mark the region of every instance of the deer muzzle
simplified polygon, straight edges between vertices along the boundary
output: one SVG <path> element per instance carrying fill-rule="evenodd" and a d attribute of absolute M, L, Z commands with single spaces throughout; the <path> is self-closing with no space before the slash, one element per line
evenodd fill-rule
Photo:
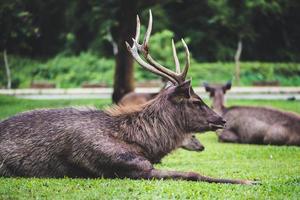
<path fill-rule="evenodd" d="M 225 128 L 226 124 L 226 120 L 221 117 L 218 117 L 217 120 L 212 121 L 208 121 L 210 129 L 214 131 L 214 130 L 221 129 Z"/>

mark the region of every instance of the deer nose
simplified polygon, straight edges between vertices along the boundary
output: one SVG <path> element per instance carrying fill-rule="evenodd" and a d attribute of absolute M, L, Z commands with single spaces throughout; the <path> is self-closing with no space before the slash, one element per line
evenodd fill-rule
<path fill-rule="evenodd" d="M 221 126 L 226 127 L 226 120 L 222 118 L 220 120 L 220 125 L 223 125 Z"/>
<path fill-rule="evenodd" d="M 206 147 L 202 146 L 200 148 L 199 146 L 199 151 L 202 151 L 206 149 L 204 148 Z"/>
<path fill-rule="evenodd" d="M 225 125 L 227 121 L 226 120 L 222 118 L 221 120 L 221 124 L 222 122 L 224 126 Z"/>
<path fill-rule="evenodd" d="M 225 127 L 226 121 L 226 120 L 219 116 L 217 116 L 213 119 L 215 120 L 208 120 L 208 121 L 210 125 L 213 129 L 220 128 L 220 129 Z"/>
<path fill-rule="evenodd" d="M 219 116 L 213 119 L 208 119 L 208 122 L 211 123 L 217 124 L 224 125 L 226 124 L 226 120 L 223 118 Z"/>

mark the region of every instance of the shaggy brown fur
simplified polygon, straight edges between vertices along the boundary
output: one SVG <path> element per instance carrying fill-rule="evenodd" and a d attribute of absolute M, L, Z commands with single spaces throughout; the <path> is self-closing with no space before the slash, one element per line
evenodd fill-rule
<path fill-rule="evenodd" d="M 156 97 L 159 93 L 140 93 L 130 92 L 123 97 L 118 104 L 120 106 L 115 106 L 111 108 L 109 112 L 114 115 L 115 114 L 119 115 L 119 114 L 130 112 L 135 110 L 138 111 L 144 105 L 149 101 Z M 204 150 L 205 148 L 197 138 L 193 135 L 187 134 L 186 139 L 185 139 L 180 147 L 186 150 L 199 152 Z M 166 88 L 166 87 L 167 86 L 163 87 Z"/>
<path fill-rule="evenodd" d="M 120 105 L 114 105 L 110 107 L 105 109 L 104 111 L 110 115 L 113 116 L 118 116 L 130 114 L 136 112 L 138 112 L 144 109 L 150 102 L 145 102 L 142 104 L 137 104 L 128 106 Z"/>

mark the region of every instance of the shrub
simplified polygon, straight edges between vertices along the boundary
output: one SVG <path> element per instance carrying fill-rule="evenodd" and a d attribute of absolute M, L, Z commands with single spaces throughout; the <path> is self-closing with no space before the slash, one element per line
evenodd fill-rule
<path fill-rule="evenodd" d="M 93 83 L 104 83 L 110 86 L 113 84 L 114 70 L 115 63 L 113 59 L 104 58 L 100 58 L 89 52 L 85 52 L 77 56 L 70 56 L 58 55 L 51 59 L 45 61 L 41 60 L 35 60 L 13 56 L 9 55 L 9 62 L 12 74 L 12 87 L 19 88 L 29 87 L 31 82 L 34 81 L 55 83 L 57 87 L 67 88 L 74 87 L 80 87 L 84 82 Z M 300 86 L 300 63 L 272 63 L 250 62 L 241 62 L 241 85 L 250 85 L 255 81 L 279 81 L 282 86 Z M 201 85 L 203 81 L 212 82 L 224 82 L 228 80 L 234 80 L 234 73 L 235 65 L 231 62 L 224 63 L 220 62 L 210 63 L 199 63 L 192 59 L 188 77 L 193 77 L 193 84 L 197 86 Z M 163 65 L 169 67 L 173 70 L 175 69 L 172 54 L 171 44 L 169 39 L 173 33 L 164 31 L 163 32 L 152 35 L 151 44 L 152 56 Z M 135 79 L 138 81 L 157 79 L 158 77 L 144 70 L 135 63 Z M 180 43 L 178 41 L 176 45 L 178 48 L 178 55 L 183 67 L 185 54 Z M 5 68 L 1 67 L 0 72 L 0 87 L 5 87 L 6 83 Z M 4 66 L 1 62 L 0 66 Z"/>

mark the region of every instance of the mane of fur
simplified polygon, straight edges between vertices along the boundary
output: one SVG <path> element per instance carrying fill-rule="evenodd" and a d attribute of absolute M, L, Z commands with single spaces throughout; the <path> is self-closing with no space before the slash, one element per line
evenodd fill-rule
<path fill-rule="evenodd" d="M 104 110 L 105 113 L 109 114 L 109 115 L 114 117 L 127 115 L 138 112 L 142 111 L 151 101 L 148 102 L 144 104 L 131 105 L 125 106 L 127 105 L 114 105 L 105 109 Z"/>
<path fill-rule="evenodd" d="M 109 115 L 115 118 L 116 121 L 119 121 L 119 126 L 120 130 L 117 136 L 121 138 L 121 140 L 126 141 L 131 144 L 135 144 L 143 148 L 143 155 L 154 162 L 158 159 L 159 160 L 167 154 L 181 145 L 184 138 L 185 138 L 185 134 L 182 130 L 180 125 L 174 120 L 178 117 L 175 113 L 168 110 L 167 102 L 163 96 L 154 99 L 142 105 L 128 106 L 122 106 L 116 105 L 112 107 L 105 109 L 105 112 Z"/>

